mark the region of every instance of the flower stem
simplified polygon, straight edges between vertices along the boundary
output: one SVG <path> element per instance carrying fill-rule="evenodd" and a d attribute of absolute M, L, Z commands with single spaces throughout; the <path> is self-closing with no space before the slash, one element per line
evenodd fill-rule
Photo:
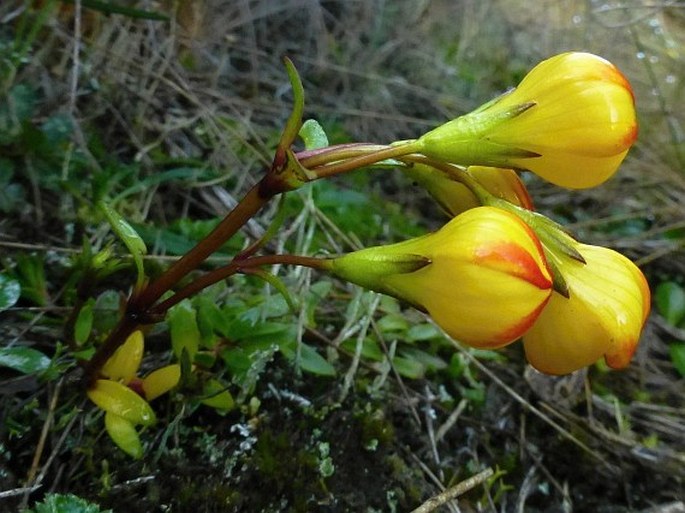
<path fill-rule="evenodd" d="M 341 148 L 336 151 L 322 153 L 300 159 L 300 164 L 315 174 L 317 179 L 328 177 L 375 164 L 384 160 L 402 157 L 414 153 L 415 147 L 414 140 L 394 146 L 387 146 L 373 145 Z"/>
<path fill-rule="evenodd" d="M 155 280 L 143 287 L 140 291 L 134 290 L 126 305 L 126 311 L 114 329 L 85 366 L 85 381 L 90 386 L 98 375 L 103 365 L 125 341 L 130 334 L 142 325 L 154 322 L 158 317 L 152 307 L 156 301 L 182 278 L 202 264 L 206 258 L 216 251 L 228 240 L 277 193 L 265 189 L 261 181 L 249 190 L 243 199 L 226 216 L 212 232 L 187 253 L 174 263 Z"/>
<path fill-rule="evenodd" d="M 178 291 L 172 296 L 151 308 L 149 313 L 155 316 L 164 316 L 169 309 L 187 298 L 192 296 L 207 287 L 240 272 L 267 265 L 282 264 L 303 266 L 318 269 L 326 269 L 330 267 L 330 260 L 320 258 L 295 255 L 279 254 L 281 255 L 266 255 L 234 260 L 229 264 L 206 273 Z"/>
<path fill-rule="evenodd" d="M 272 195 L 265 195 L 258 182 L 246 195 L 243 199 L 220 223 L 211 233 L 187 253 L 174 263 L 154 281 L 149 284 L 138 296 L 132 299 L 131 310 L 141 312 L 147 311 L 163 294 L 169 290 L 181 279 L 196 268 L 209 256 L 216 251 L 228 240 L 271 199 Z"/>

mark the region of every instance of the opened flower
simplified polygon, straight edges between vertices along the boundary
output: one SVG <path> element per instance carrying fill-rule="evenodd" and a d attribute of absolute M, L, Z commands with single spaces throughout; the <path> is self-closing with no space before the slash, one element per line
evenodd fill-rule
<path fill-rule="evenodd" d="M 142 379 L 136 376 L 142 357 L 144 346 L 144 340 L 141 331 L 135 331 L 107 362 L 103 367 L 102 374 L 105 379 L 98 379 L 92 388 L 87 391 L 88 397 L 100 408 L 105 411 L 105 427 L 112 440 L 125 452 L 135 458 L 140 458 L 144 452 L 136 429 L 136 425 L 149 426 L 156 422 L 156 417 L 148 402 L 167 392 L 177 385 L 180 378 L 180 366 L 175 363 L 155 370 Z"/>
<path fill-rule="evenodd" d="M 650 309 L 650 291 L 643 274 L 628 258 L 608 248 L 582 244 L 578 244 L 576 248 L 586 263 L 569 258 L 560 258 L 559 267 L 568 286 L 569 298 L 554 292 L 549 302 L 531 329 L 524 335 L 523 340 L 527 359 L 534 367 L 543 372 L 557 375 L 566 374 L 593 363 L 603 356 L 610 367 L 619 369 L 628 365 L 637 346 L 641 332 Z"/>
<path fill-rule="evenodd" d="M 634 98 L 629 82 L 613 64 L 593 54 L 576 52 L 567 52 L 543 61 L 530 71 L 517 88 L 486 104 L 475 111 L 453 120 L 425 134 L 411 148 L 429 157 L 464 165 L 479 164 L 530 170 L 550 182 L 568 188 L 586 188 L 599 185 L 613 175 L 637 137 L 637 127 Z"/>
<path fill-rule="evenodd" d="M 516 340 L 531 327 L 549 299 L 552 289 L 552 278 L 539 241 L 527 225 L 511 213 L 493 207 L 478 207 L 462 213 L 436 232 L 411 240 L 387 246 L 367 248 L 330 260 L 328 270 L 349 281 L 406 301 L 429 314 L 449 335 L 471 346 L 486 348 L 500 347 Z"/>
<path fill-rule="evenodd" d="M 424 164 L 415 164 L 403 169 L 405 174 L 425 189 L 448 215 L 455 216 L 467 210 L 481 205 L 478 199 L 465 185 L 450 177 L 443 171 Z M 525 186 L 516 172 L 511 169 L 506 169 L 482 166 L 471 166 L 464 170 L 453 165 L 455 172 L 467 173 L 490 193 L 515 205 L 528 209 L 533 209 L 532 201 Z"/>

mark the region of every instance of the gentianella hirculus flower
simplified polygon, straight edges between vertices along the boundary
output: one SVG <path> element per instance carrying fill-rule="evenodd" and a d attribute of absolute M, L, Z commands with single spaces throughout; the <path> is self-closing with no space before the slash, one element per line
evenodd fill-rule
<path fill-rule="evenodd" d="M 485 348 L 500 347 L 516 340 L 531 327 L 546 304 L 552 292 L 552 278 L 540 242 L 530 228 L 515 215 L 494 207 L 477 207 L 462 213 L 436 232 L 414 239 L 392 245 L 368 248 L 329 260 L 327 269 L 349 281 L 403 300 L 426 312 L 452 337 L 471 346 Z"/>
<path fill-rule="evenodd" d="M 634 96 L 629 82 L 611 62 L 590 53 L 568 52 L 547 59 L 532 69 L 517 88 L 486 104 L 475 111 L 453 120 L 425 134 L 415 142 L 414 150 L 429 157 L 464 165 L 478 164 L 529 170 L 556 185 L 577 189 L 599 185 L 613 175 L 637 137 L 637 127 Z"/>
<path fill-rule="evenodd" d="M 447 214 L 453 217 L 467 210 L 482 205 L 476 197 L 464 184 L 449 176 L 446 172 L 424 164 L 415 164 L 403 169 L 404 173 L 427 191 Z M 455 166 L 451 166 L 455 173 L 467 173 L 474 179 L 487 191 L 496 197 L 527 209 L 533 209 L 532 200 L 525 186 L 518 175 L 514 170 L 484 166 L 471 166 L 466 169 L 460 169 Z"/>
<path fill-rule="evenodd" d="M 140 458 L 144 452 L 136 429 L 136 425 L 151 426 L 156 422 L 156 416 L 148 402 L 167 392 L 178 384 L 180 377 L 180 365 L 173 364 L 157 369 L 141 379 L 136 376 L 141 362 L 144 348 L 143 332 L 135 331 L 104 365 L 101 372 L 104 379 L 98 379 L 87 392 L 88 397 L 101 409 L 105 411 L 105 427 L 110 437 L 118 447 L 134 458 Z"/>
<path fill-rule="evenodd" d="M 611 368 L 622 368 L 628 365 L 639 341 L 640 335 L 650 309 L 650 291 L 644 275 L 628 258 L 608 248 L 579 244 L 575 247 L 586 262 L 566 258 L 559 261 L 558 267 L 566 282 L 569 294 L 568 298 L 554 292 L 549 302 L 530 330 L 522 337 L 527 358 L 534 367 L 543 372 L 557 375 L 566 374 L 592 364 L 602 357 Z"/>

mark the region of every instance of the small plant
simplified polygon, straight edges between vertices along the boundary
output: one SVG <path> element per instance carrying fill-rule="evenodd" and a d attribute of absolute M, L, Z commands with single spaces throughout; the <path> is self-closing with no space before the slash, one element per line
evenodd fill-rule
<path fill-rule="evenodd" d="M 143 259 L 147 249 L 137 231 L 103 198 L 96 206 L 129 250 L 137 276 L 118 323 L 84 365 L 89 398 L 107 412 L 106 427 L 117 444 L 136 458 L 143 452 L 134 427 L 154 422 L 154 413 L 145 400 L 151 398 L 145 384 L 134 376 L 142 353 L 141 329 L 168 318 L 174 354 L 178 360 L 157 384 L 164 392 L 179 381 L 201 380 L 205 401 L 219 409 L 230 409 L 234 403 L 222 380 L 202 380 L 203 363 L 220 356 L 230 365 L 247 358 L 246 369 L 258 368 L 273 355 L 273 343 L 287 355 L 288 345 L 278 342 L 278 334 L 288 325 L 266 325 L 273 342 L 248 352 L 213 345 L 209 333 L 219 329 L 229 336 L 241 323 L 222 325 L 210 306 L 186 303 L 199 292 L 236 275 L 254 276 L 272 285 L 285 299 L 284 307 L 295 304 L 285 284 L 268 269 L 275 264 L 309 267 L 396 298 L 429 315 L 447 334 L 470 347 L 492 349 L 502 347 L 522 338 L 528 361 L 542 372 L 566 375 L 603 357 L 611 368 L 628 366 L 650 308 L 650 293 L 644 276 L 634 264 L 614 250 L 578 243 L 560 225 L 535 212 L 523 182 L 514 170 L 528 170 L 557 185 L 578 189 L 598 186 L 614 174 L 638 134 L 631 86 L 612 64 L 592 54 L 570 52 L 553 57 L 536 66 L 514 90 L 417 138 L 388 144 L 360 143 L 329 145 L 324 129 L 314 120 L 303 122 L 304 90 L 292 62 L 285 60 L 294 93 L 294 107 L 265 175 L 206 237 L 153 280 L 147 275 Z M 335 257 L 264 253 L 262 249 L 279 228 L 278 218 L 262 238 L 235 252 L 229 264 L 189 277 L 213 254 L 233 239 L 247 222 L 275 198 L 323 179 L 364 168 L 386 172 L 390 168 L 398 168 L 426 187 L 452 219 L 436 232 L 391 245 L 371 247 Z M 323 375 L 329 373 L 331 365 L 312 356 L 304 346 L 289 350 Z M 73 317 L 75 328 L 88 302 L 83 300 Z M 293 149 L 298 135 L 306 147 L 302 150 Z M 88 345 L 87 337 L 80 335 L 75 347 Z"/>
<path fill-rule="evenodd" d="M 110 509 L 105 510 L 101 509 L 98 505 L 85 500 L 72 494 L 50 494 L 42 501 L 35 504 L 33 508 L 24 511 L 23 513 L 113 513 Z"/>

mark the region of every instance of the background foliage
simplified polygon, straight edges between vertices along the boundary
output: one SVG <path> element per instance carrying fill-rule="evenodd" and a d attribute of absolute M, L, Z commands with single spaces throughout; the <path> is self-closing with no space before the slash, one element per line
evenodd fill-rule
<path fill-rule="evenodd" d="M 684 257 L 685 144 L 683 94 L 685 4 L 681 2 L 465 0 L 339 2 L 299 0 L 73 2 L 9 0 L 0 9 L 0 511 L 88 511 L 410 511 L 441 490 L 491 466 L 496 475 L 444 511 L 655 511 L 684 501 L 685 453 L 685 270 Z M 121 297 L 135 280 L 135 267 L 97 204 L 105 200 L 141 234 L 150 252 L 144 264 L 152 275 L 209 231 L 266 166 L 290 107 L 290 90 L 280 56 L 292 57 L 305 82 L 307 116 L 319 119 L 333 143 L 353 140 L 383 142 L 413 137 L 515 85 L 537 61 L 569 49 L 595 52 L 617 63 L 634 85 L 641 123 L 641 136 L 617 177 L 599 189 L 572 194 L 526 177 L 539 209 L 568 224 L 582 240 L 614 247 L 642 264 L 654 291 L 656 307 L 631 368 L 613 373 L 599 366 L 566 378 L 550 379 L 527 369 L 517 344 L 498 353 L 466 351 L 456 346 L 421 315 L 388 298 L 345 285 L 305 269 L 277 270 L 298 300 L 294 314 L 276 291 L 253 277 L 235 277 L 178 306 L 164 323 L 147 332 L 144 369 L 156 368 L 173 358 L 171 348 L 192 342 L 198 365 L 175 394 L 154 404 L 161 422 L 143 433 L 146 457 L 133 463 L 104 436 L 100 415 L 85 398 L 74 356 L 87 357 L 115 322 Z M 399 240 L 439 226 L 444 220 L 425 194 L 399 175 L 357 173 L 287 195 L 285 225 L 268 250 L 310 254 L 336 253 L 378 242 Z M 267 229 L 273 208 L 257 218 L 213 262 L 219 262 Z M 76 344 L 68 348 L 66 328 L 74 331 Z M 78 318 L 69 318 L 75 304 L 84 306 Z"/>

